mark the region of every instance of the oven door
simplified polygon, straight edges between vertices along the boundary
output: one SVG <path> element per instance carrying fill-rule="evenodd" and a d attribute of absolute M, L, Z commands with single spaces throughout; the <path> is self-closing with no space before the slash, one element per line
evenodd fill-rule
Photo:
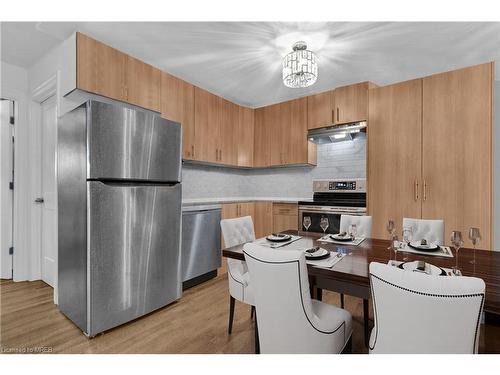
<path fill-rule="evenodd" d="M 323 233 L 323 230 L 320 226 L 320 221 L 322 217 L 328 218 L 329 225 L 327 229 L 326 228 L 326 233 L 331 234 L 336 234 L 340 232 L 340 219 L 342 214 L 357 215 L 363 215 L 362 213 L 356 212 L 336 211 L 331 209 L 331 207 L 317 206 L 305 206 L 303 207 L 299 207 L 299 213 L 298 217 L 299 221 L 298 226 L 302 232 L 306 230 L 303 224 L 303 217 L 311 217 L 311 225 L 308 230 L 308 232 L 319 233 Z"/>

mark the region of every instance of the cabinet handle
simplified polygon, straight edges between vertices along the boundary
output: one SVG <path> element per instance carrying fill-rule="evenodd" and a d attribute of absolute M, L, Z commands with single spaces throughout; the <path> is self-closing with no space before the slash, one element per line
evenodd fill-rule
<path fill-rule="evenodd" d="M 415 201 L 418 201 L 418 192 L 419 184 L 417 180 L 415 180 L 414 185 L 414 197 Z"/>
<path fill-rule="evenodd" d="M 220 148 L 219 153 L 219 161 L 223 160 L 222 159 L 222 151 Z"/>
<path fill-rule="evenodd" d="M 336 113 L 337 121 L 339 121 L 339 107 L 336 108 Z"/>
<path fill-rule="evenodd" d="M 424 180 L 423 189 L 423 201 L 426 201 L 427 197 L 427 187 L 426 180 Z"/>
<path fill-rule="evenodd" d="M 216 161 L 218 161 L 218 149 L 216 149 Z"/>
<path fill-rule="evenodd" d="M 191 148 L 191 155 L 194 159 L 194 145 L 192 145 Z"/>

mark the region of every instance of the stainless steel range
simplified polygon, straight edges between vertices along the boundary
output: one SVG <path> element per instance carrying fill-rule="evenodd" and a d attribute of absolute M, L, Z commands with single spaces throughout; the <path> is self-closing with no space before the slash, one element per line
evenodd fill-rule
<path fill-rule="evenodd" d="M 311 225 L 307 231 L 322 233 L 323 231 L 320 226 L 320 221 L 322 217 L 327 217 L 329 222 L 329 226 L 325 232 L 333 234 L 339 232 L 340 222 L 340 217 L 342 214 L 355 215 L 366 215 L 366 179 L 354 179 L 346 180 L 335 179 L 333 180 L 313 180 L 313 201 L 299 201 L 299 221 L 298 226 L 301 230 L 305 230 L 303 223 L 304 217 L 311 217 Z"/>

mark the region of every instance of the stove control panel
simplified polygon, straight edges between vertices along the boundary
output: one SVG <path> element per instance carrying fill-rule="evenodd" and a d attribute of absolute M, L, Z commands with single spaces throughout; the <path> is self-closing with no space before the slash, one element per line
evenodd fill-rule
<path fill-rule="evenodd" d="M 324 192 L 366 192 L 366 183 L 365 179 L 354 179 L 350 180 L 313 180 L 313 193 Z"/>

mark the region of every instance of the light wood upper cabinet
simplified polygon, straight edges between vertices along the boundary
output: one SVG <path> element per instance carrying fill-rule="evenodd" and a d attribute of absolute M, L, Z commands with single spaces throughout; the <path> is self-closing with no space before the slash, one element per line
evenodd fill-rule
<path fill-rule="evenodd" d="M 80 33 L 76 33 L 76 64 L 77 75 L 76 87 L 82 90 L 122 101 L 127 101 L 126 82 L 126 75 L 127 55 L 119 51 Z"/>
<path fill-rule="evenodd" d="M 254 166 L 259 167 L 288 165 L 303 164 L 316 164 L 316 149 L 314 144 L 307 141 L 307 98 L 298 99 L 268 106 L 255 110 L 255 131 Z"/>
<path fill-rule="evenodd" d="M 270 112 L 271 106 L 255 109 L 254 147 L 254 167 L 266 167 L 270 166 L 271 154 L 270 156 L 271 148 L 271 126 L 269 126 Z"/>
<path fill-rule="evenodd" d="M 181 123 L 183 138 L 183 159 L 194 159 L 194 153 L 195 132 L 194 113 L 194 86 L 167 73 L 161 72 L 161 116 L 167 119 Z"/>
<path fill-rule="evenodd" d="M 238 157 L 238 142 L 239 114 L 239 110 L 237 105 L 221 98 L 218 103 L 219 105 L 220 120 L 218 124 L 218 155 L 217 162 L 222 164 L 231 165 L 237 165 Z"/>
<path fill-rule="evenodd" d="M 130 56 L 127 56 L 127 81 L 127 101 L 132 104 L 159 112 L 160 110 L 160 90 L 161 74 L 160 70 L 152 66 Z"/>
<path fill-rule="evenodd" d="M 362 83 L 336 88 L 332 98 L 334 105 L 333 107 L 334 111 L 334 124 L 341 124 L 367 120 L 368 116 L 368 89 L 376 86 L 369 82 L 362 82 Z"/>
<path fill-rule="evenodd" d="M 283 164 L 302 164 L 311 163 L 308 159 L 308 149 L 309 143 L 307 139 L 307 118 L 308 114 L 307 107 L 307 98 L 301 98 L 287 102 L 289 107 L 284 110 L 290 113 L 290 121 L 287 127 L 283 129 L 283 132 L 287 134 L 283 152 Z"/>
<path fill-rule="evenodd" d="M 218 124 L 220 117 L 220 98 L 205 90 L 195 87 L 195 113 L 194 117 L 195 123 L 195 144 L 194 151 L 195 153 L 194 160 L 210 162 L 218 162 L 219 154 L 218 150 L 219 136 Z"/>
<path fill-rule="evenodd" d="M 421 165 L 422 81 L 420 79 L 369 90 L 369 99 L 368 154 L 368 213 L 373 217 L 372 234 L 373 238 L 387 238 L 386 224 L 389 219 L 394 219 L 399 234 L 403 217 L 421 218 Z"/>
<path fill-rule="evenodd" d="M 332 126 L 334 122 L 333 116 L 334 108 L 334 91 L 333 90 L 325 92 L 319 94 L 313 95 L 307 97 L 307 123 L 308 129 L 313 129 L 325 127 Z"/>
<path fill-rule="evenodd" d="M 422 210 L 422 217 L 432 219 L 445 219 L 445 240 L 448 245 L 451 230 L 461 230 L 466 247 L 473 247 L 467 235 L 470 227 L 479 227 L 482 237 L 480 248 L 491 249 L 492 203 L 492 74 L 493 64 L 489 63 L 431 76 L 423 79 L 423 176 L 424 184 Z"/>
<path fill-rule="evenodd" d="M 122 101 L 155 111 L 160 112 L 160 71 L 152 66 L 110 47 L 83 34 L 76 33 L 77 74 L 76 87 L 82 90 Z"/>
<path fill-rule="evenodd" d="M 253 167 L 254 151 L 254 110 L 250 108 L 239 106 L 238 111 L 238 158 L 237 165 L 244 167 Z"/>

